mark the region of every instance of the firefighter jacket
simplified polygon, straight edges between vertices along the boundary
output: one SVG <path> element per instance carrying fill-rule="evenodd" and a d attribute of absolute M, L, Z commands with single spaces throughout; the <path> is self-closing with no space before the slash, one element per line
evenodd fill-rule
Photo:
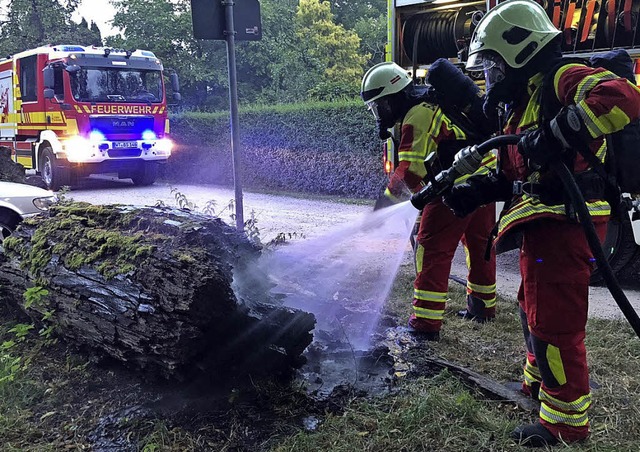
<path fill-rule="evenodd" d="M 467 137 L 464 131 L 445 115 L 439 106 L 425 102 L 412 106 L 403 119 L 401 127 L 401 139 L 398 151 L 399 163 L 391 177 L 384 196 L 399 202 L 406 187 L 414 193 L 420 190 L 425 184 L 425 179 L 429 170 L 434 177 L 439 171 L 450 167 L 456 152 L 467 144 Z M 489 166 L 495 166 L 495 155 L 490 152 L 483 161 L 483 166 L 476 174 L 486 173 Z M 432 168 L 427 169 L 424 162 L 434 151 L 437 156 L 436 162 Z M 455 182 L 460 182 L 470 176 L 464 176 Z"/>
<path fill-rule="evenodd" d="M 603 162 L 606 151 L 606 143 L 603 136 L 620 130 L 640 115 L 640 90 L 629 81 L 601 68 L 593 68 L 578 64 L 569 64 L 559 68 L 554 77 L 554 90 L 558 99 L 563 106 L 575 104 L 588 131 L 593 140 L 590 145 L 590 150 Z M 552 218 L 568 221 L 565 203 L 559 201 L 557 205 L 544 204 L 536 193 L 529 193 L 525 191 L 513 199 L 509 208 L 501 215 L 498 232 L 498 242 L 517 226 L 539 218 Z M 536 128 L 540 125 L 541 109 L 539 100 L 544 74 L 538 73 L 529 80 L 526 97 L 515 106 L 507 119 L 505 134 L 520 134 L 529 129 Z M 529 169 L 523 157 L 519 152 L 516 145 L 511 145 L 499 153 L 499 164 L 508 180 L 524 182 L 531 184 L 550 183 L 558 187 L 563 187 L 557 176 L 548 170 L 543 173 Z M 611 212 L 609 204 L 602 199 L 587 199 L 587 205 L 594 223 L 606 222 Z M 589 165 L 578 152 L 572 161 L 574 174 L 582 173 L 589 169 Z"/>

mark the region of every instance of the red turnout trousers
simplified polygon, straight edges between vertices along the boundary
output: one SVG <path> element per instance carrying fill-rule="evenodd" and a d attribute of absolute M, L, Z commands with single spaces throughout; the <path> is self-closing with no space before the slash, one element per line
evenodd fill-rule
<path fill-rule="evenodd" d="M 462 241 L 465 248 L 468 269 L 467 286 L 467 293 L 484 303 L 483 311 L 474 314 L 489 317 L 495 317 L 496 283 L 495 252 L 491 250 L 490 259 L 486 261 L 485 256 L 488 240 L 496 219 L 494 202 L 481 208 L 464 218 L 457 218 L 440 199 L 427 205 L 423 210 L 417 238 L 416 263 L 417 276 L 414 283 L 413 311 L 408 324 L 416 330 L 428 332 L 440 331 L 448 294 L 449 275 L 452 261 L 459 242 Z"/>
<path fill-rule="evenodd" d="M 518 295 L 527 350 L 523 388 L 526 393 L 539 386 L 540 422 L 556 436 L 566 441 L 574 441 L 586 438 L 590 432 L 587 411 L 591 403 L 588 371 L 584 341 L 588 309 L 589 281 L 594 262 L 585 234 L 579 224 L 556 220 L 545 219 L 535 221 L 524 226 L 520 258 L 520 265 L 522 280 Z M 606 222 L 599 222 L 594 226 L 602 241 L 606 232 Z"/>

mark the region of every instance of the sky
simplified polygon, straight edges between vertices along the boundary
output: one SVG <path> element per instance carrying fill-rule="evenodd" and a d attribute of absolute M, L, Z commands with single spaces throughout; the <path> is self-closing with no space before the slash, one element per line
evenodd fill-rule
<path fill-rule="evenodd" d="M 112 28 L 107 22 L 113 19 L 115 12 L 114 8 L 110 5 L 109 0 L 83 0 L 80 4 L 77 13 L 78 17 L 72 17 L 79 22 L 83 16 L 89 24 L 92 21 L 96 23 L 101 32 L 103 38 L 117 34 L 117 31 Z"/>
<path fill-rule="evenodd" d="M 77 22 L 80 22 L 82 16 L 90 23 L 92 21 L 96 23 L 101 32 L 103 38 L 117 34 L 117 31 L 107 24 L 108 21 L 112 20 L 115 12 L 114 8 L 111 6 L 109 0 L 82 0 L 79 6 L 78 11 L 72 18 Z M 0 0 L 0 13 L 5 13 L 10 0 Z"/>

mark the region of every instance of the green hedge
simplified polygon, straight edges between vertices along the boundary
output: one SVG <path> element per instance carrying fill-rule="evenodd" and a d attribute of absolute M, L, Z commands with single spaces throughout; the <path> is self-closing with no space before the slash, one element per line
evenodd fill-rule
<path fill-rule="evenodd" d="M 340 103 L 324 103 L 246 108 L 239 112 L 241 155 L 241 181 L 244 188 L 284 190 L 362 198 L 377 198 L 387 181 L 382 168 L 381 142 L 377 137 L 374 119 L 359 100 Z M 233 179 L 229 113 L 191 113 L 173 114 L 170 119 L 172 137 L 176 143 L 176 147 L 163 175 L 170 181 L 232 185 Z"/>

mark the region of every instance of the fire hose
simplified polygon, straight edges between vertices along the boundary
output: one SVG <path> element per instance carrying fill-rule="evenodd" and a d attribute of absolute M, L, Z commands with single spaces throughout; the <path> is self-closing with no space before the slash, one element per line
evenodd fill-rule
<path fill-rule="evenodd" d="M 585 201 L 572 173 L 560 159 L 549 164 L 551 168 L 561 180 L 565 190 L 584 230 L 589 246 L 609 291 L 628 322 L 636 334 L 640 339 L 640 318 L 630 303 L 622 289 L 606 257 L 597 234 Z M 440 173 L 420 191 L 411 196 L 411 204 L 420 211 L 430 202 L 438 198 L 451 188 L 458 177 L 475 172 L 480 166 L 483 156 L 493 149 L 503 145 L 512 144 L 517 144 L 520 139 L 520 135 L 502 135 L 490 139 L 478 145 L 465 148 L 456 154 L 452 166 Z"/>

